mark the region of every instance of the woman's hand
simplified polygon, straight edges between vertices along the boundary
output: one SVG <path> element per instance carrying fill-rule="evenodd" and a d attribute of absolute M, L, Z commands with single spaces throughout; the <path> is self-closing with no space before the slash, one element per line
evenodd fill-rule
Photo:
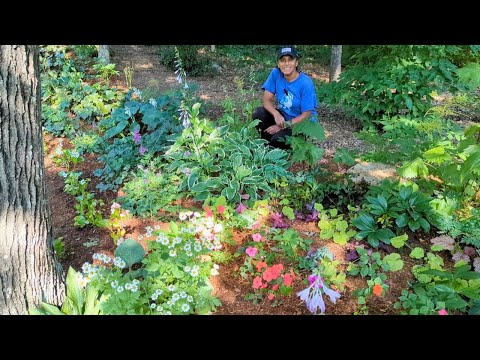
<path fill-rule="evenodd" d="M 285 123 L 285 118 L 280 114 L 282 113 L 277 112 L 274 116 L 275 123 L 281 128 L 279 129 L 283 129 L 285 126 L 284 121 Z"/>
<path fill-rule="evenodd" d="M 283 128 L 278 125 L 273 125 L 264 130 L 264 131 L 271 135 L 273 135 L 282 130 L 282 129 Z"/>

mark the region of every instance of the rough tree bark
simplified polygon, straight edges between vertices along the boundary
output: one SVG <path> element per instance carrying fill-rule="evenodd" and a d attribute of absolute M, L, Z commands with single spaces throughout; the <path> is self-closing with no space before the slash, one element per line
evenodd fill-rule
<path fill-rule="evenodd" d="M 329 82 L 336 81 L 337 81 L 341 72 L 341 61 L 342 49 L 342 45 L 332 45 L 331 52 L 330 72 L 329 73 Z"/>
<path fill-rule="evenodd" d="M 110 59 L 109 46 L 107 45 L 97 45 L 98 54 L 98 58 L 101 59 L 104 63 L 108 64 L 110 63 Z"/>
<path fill-rule="evenodd" d="M 48 206 L 44 170 L 44 157 L 41 123 L 41 94 L 39 76 L 39 55 L 38 46 L 22 45 L 0 45 L 0 314 L 27 314 L 29 308 L 38 306 L 42 300 L 55 305 L 61 305 L 64 295 L 63 276 L 61 266 L 54 254 L 50 214 Z"/>

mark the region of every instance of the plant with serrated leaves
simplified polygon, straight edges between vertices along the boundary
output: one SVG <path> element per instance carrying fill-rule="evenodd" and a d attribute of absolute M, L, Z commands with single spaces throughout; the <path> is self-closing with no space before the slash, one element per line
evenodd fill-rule
<path fill-rule="evenodd" d="M 321 141 L 325 139 L 323 126 L 320 123 L 307 120 L 305 120 L 292 127 L 292 136 L 288 137 L 286 143 L 290 145 L 293 151 L 292 162 L 304 162 L 311 166 L 317 163 L 323 156 L 324 149 L 315 144 L 315 141 Z"/>
<path fill-rule="evenodd" d="M 299 251 L 306 251 L 310 245 L 313 241 L 308 238 L 303 238 L 293 229 L 288 229 L 272 237 L 277 241 L 277 246 L 286 257 L 290 261 L 294 262 L 298 262 L 299 258 Z M 280 230 L 275 230 L 276 232 Z"/>
<path fill-rule="evenodd" d="M 126 269 L 127 263 L 119 257 L 112 259 L 102 254 L 95 254 L 93 258 L 101 261 L 99 265 L 84 264 L 83 268 L 86 278 L 104 294 L 106 299 L 102 306 L 103 314 L 210 314 L 221 303 L 212 294 L 213 289 L 209 281 L 209 276 L 218 275 L 218 266 L 212 262 L 211 253 L 220 249 L 223 237 L 221 228 L 213 217 L 205 216 L 189 211 L 179 213 L 180 223 L 170 222 L 168 229 L 160 230 L 160 226 L 148 227 L 140 237 L 146 241 L 149 251 L 143 259 L 141 267 L 135 270 Z M 137 258 L 129 262 L 137 262 L 140 257 L 140 245 L 135 245 L 139 251 Z"/>
<path fill-rule="evenodd" d="M 181 195 L 177 186 L 179 179 L 177 175 L 161 171 L 156 163 L 162 159 L 156 159 L 147 166 L 139 165 L 129 181 L 125 182 L 122 188 L 124 195 L 117 199 L 122 206 L 133 214 L 143 217 L 153 217 L 157 215 L 159 210 L 172 211 L 177 211 L 177 206 L 171 205 L 174 200 L 178 199 Z"/>
<path fill-rule="evenodd" d="M 356 235 L 356 231 L 349 228 L 348 222 L 344 218 L 344 214 L 338 214 L 338 209 L 332 209 L 324 210 L 322 205 L 315 203 L 314 207 L 319 213 L 319 219 L 318 226 L 320 230 L 320 239 L 325 240 L 332 239 L 336 243 L 340 245 L 345 245 L 349 239 Z"/>
<path fill-rule="evenodd" d="M 397 172 L 402 176 L 408 178 L 422 177 L 425 178 L 431 174 L 441 179 L 443 188 L 447 190 L 452 190 L 461 194 L 463 202 L 469 201 L 479 192 L 480 186 L 480 125 L 475 124 L 465 129 L 463 139 L 447 142 L 431 148 L 424 152 L 421 156 L 410 162 L 406 162 Z"/>
<path fill-rule="evenodd" d="M 101 303 L 105 300 L 105 296 L 100 296 L 98 289 L 91 285 L 86 285 L 84 280 L 80 273 L 78 273 L 70 266 L 66 278 L 66 297 L 63 304 L 60 309 L 53 305 L 43 302 L 43 300 L 39 308 L 29 309 L 29 315 L 99 315 Z"/>
<path fill-rule="evenodd" d="M 478 313 L 477 301 L 480 296 L 480 273 L 475 272 L 470 270 L 471 266 L 457 263 L 453 270 L 434 269 L 433 268 L 421 270 L 419 273 L 423 278 L 417 277 L 421 281 L 412 285 L 413 292 L 402 291 L 402 295 L 399 302 L 395 304 L 395 308 L 402 308 L 409 311 L 408 314 L 431 314 L 440 309 L 446 309 L 449 311 L 454 311 L 474 313 Z"/>
<path fill-rule="evenodd" d="M 445 46 L 409 46 L 374 46 L 362 52 L 361 56 L 369 56 L 375 54 L 372 61 L 367 66 L 363 64 L 353 65 L 343 72 L 339 81 L 324 85 L 317 91 L 321 101 L 330 104 L 337 104 L 342 106 L 354 116 L 362 120 L 366 126 L 386 113 L 391 116 L 402 113 L 414 116 L 423 115 L 431 106 L 433 100 L 432 91 L 441 92 L 447 90 L 454 92 L 464 87 L 459 83 L 456 72 L 457 66 L 453 63 L 451 54 L 456 53 L 456 48 Z"/>

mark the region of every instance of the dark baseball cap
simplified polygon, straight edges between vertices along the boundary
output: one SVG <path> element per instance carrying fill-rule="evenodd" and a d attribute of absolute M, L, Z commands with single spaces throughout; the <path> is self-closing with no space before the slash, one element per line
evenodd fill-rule
<path fill-rule="evenodd" d="M 296 49 L 292 46 L 283 46 L 285 47 L 281 47 L 278 51 L 277 60 L 284 56 L 289 55 L 295 58 L 299 58 L 299 55 Z"/>

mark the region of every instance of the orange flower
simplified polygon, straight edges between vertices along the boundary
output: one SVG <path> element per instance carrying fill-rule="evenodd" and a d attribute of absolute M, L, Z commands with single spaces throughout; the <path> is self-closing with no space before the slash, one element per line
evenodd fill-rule
<path fill-rule="evenodd" d="M 378 284 L 375 284 L 373 288 L 373 294 L 377 295 L 375 296 L 380 296 L 382 294 L 383 290 L 382 286 Z"/>
<path fill-rule="evenodd" d="M 263 268 L 267 268 L 268 267 L 267 263 L 260 261 L 256 264 L 257 269 L 258 273 L 259 271 L 260 273 Z"/>

